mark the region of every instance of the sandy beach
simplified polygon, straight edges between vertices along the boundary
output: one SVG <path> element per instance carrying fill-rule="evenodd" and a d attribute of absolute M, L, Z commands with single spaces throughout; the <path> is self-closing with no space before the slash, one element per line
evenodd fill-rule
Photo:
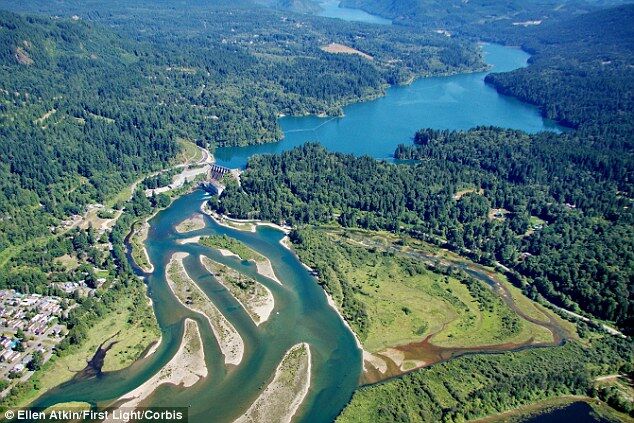
<path fill-rule="evenodd" d="M 241 274 L 236 270 L 201 255 L 200 258 L 201 263 L 209 273 L 233 295 L 257 326 L 267 321 L 274 308 L 275 304 L 273 295 L 271 291 L 263 285 L 256 281 Z M 240 287 L 233 281 L 240 280 Z"/>
<path fill-rule="evenodd" d="M 371 370 L 366 367 L 366 363 L 371 366 L 377 370 L 381 373 L 386 373 L 388 369 L 387 363 L 379 357 L 372 354 L 365 350 L 363 350 L 363 365 L 364 371 Z"/>
<path fill-rule="evenodd" d="M 179 240 L 177 242 L 182 245 L 187 244 L 198 243 L 200 240 L 201 236 L 194 236 L 196 237 L 192 237 Z"/>
<path fill-rule="evenodd" d="M 162 335 L 158 340 L 153 343 L 146 353 L 143 358 L 146 358 L 150 356 L 155 353 L 158 348 L 162 342 Z"/>
<path fill-rule="evenodd" d="M 287 352 L 276 370 L 274 378 L 260 395 L 244 414 L 234 421 L 237 423 L 252 423 L 261 422 L 265 423 L 272 422 L 290 423 L 303 401 L 310 387 L 311 369 L 311 359 L 310 348 L 307 342 L 295 345 Z"/>
<path fill-rule="evenodd" d="M 233 326 L 216 307 L 213 303 L 194 281 L 189 276 L 186 272 L 183 265 L 183 260 L 189 254 L 180 252 L 173 255 L 167 267 L 166 274 L 166 278 L 169 286 L 172 292 L 182 305 L 207 317 L 219 345 L 220 349 L 225 357 L 225 364 L 238 365 L 242 360 L 244 352 L 244 343 L 240 335 Z"/>
<path fill-rule="evenodd" d="M 265 277 L 273 280 L 282 286 L 282 282 L 279 280 L 274 271 L 271 263 L 269 259 L 265 257 L 265 260 L 255 261 L 258 273 Z"/>
<path fill-rule="evenodd" d="M 196 322 L 190 319 L 185 319 L 185 331 L 179 349 L 170 361 L 158 372 L 152 377 L 137 388 L 121 397 L 120 399 L 119 408 L 134 408 L 138 407 L 140 403 L 150 396 L 160 385 L 167 384 L 180 385 L 178 386 L 189 387 L 193 385 L 201 379 L 206 377 L 208 373 L 204 358 L 204 351 L 200 334 Z"/>
<path fill-rule="evenodd" d="M 217 223 L 222 226 L 233 229 L 251 232 L 255 232 L 258 226 L 270 227 L 278 230 L 286 234 L 290 233 L 291 228 L 283 226 L 277 224 L 256 219 L 239 219 L 231 218 L 227 216 L 219 214 L 207 207 L 205 202 L 201 207 L 201 211 L 211 217 Z"/>

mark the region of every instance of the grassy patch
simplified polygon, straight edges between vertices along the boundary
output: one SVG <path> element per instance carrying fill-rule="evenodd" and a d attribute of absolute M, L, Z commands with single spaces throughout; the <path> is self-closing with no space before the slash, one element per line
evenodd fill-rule
<path fill-rule="evenodd" d="M 145 249 L 145 241 L 147 237 L 148 229 L 148 225 L 145 221 L 141 221 L 134 224 L 132 236 L 130 237 L 131 255 L 136 264 L 145 271 L 149 271 L 153 268 Z"/>
<path fill-rule="evenodd" d="M 389 347 L 420 341 L 429 334 L 434 334 L 433 343 L 445 347 L 469 347 L 500 344 L 511 342 L 515 343 L 552 341 L 552 334 L 548 330 L 522 318 L 505 304 L 493 290 L 483 282 L 470 278 L 444 274 L 426 266 L 423 262 L 405 254 L 390 252 L 377 247 L 362 246 L 344 234 L 318 230 L 302 230 L 301 241 L 294 246 L 302 260 L 317 270 L 321 281 L 337 301 L 345 316 L 354 315 L 355 311 L 346 308 L 357 307 L 366 314 L 365 321 L 349 320 L 363 341 L 365 348 L 372 352 L 377 352 Z M 548 320 L 539 309 L 533 307 L 531 301 L 517 290 L 512 293 L 531 314 Z M 387 245 L 391 240 L 375 240 L 377 245 Z M 418 247 L 410 244 L 406 250 L 410 253 Z"/>
<path fill-rule="evenodd" d="M 203 156 L 201 149 L 197 145 L 191 141 L 185 139 L 179 138 L 177 142 L 181 150 L 173 162 L 177 164 L 182 163 L 195 163 L 201 161 Z"/>
<path fill-rule="evenodd" d="M 237 255 L 242 259 L 245 260 L 264 261 L 266 259 L 263 256 L 250 248 L 243 243 L 233 238 L 231 238 L 225 235 L 212 235 L 214 236 L 203 237 L 199 240 L 200 244 L 217 249 L 225 249 Z"/>

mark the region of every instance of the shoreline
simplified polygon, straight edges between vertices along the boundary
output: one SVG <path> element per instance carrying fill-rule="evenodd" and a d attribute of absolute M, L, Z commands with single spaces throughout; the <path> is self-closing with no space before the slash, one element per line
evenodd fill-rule
<path fill-rule="evenodd" d="M 169 362 L 149 379 L 135 389 L 120 397 L 117 409 L 125 408 L 136 408 L 145 400 L 153 394 L 158 387 L 164 384 L 172 384 L 177 386 L 188 387 L 192 386 L 202 379 L 206 378 L 208 374 L 208 369 L 205 362 L 205 357 L 203 345 L 198 325 L 193 319 L 186 318 L 184 322 L 185 327 L 179 348 L 176 353 Z"/>
<path fill-rule="evenodd" d="M 149 256 L 149 253 L 146 246 L 146 242 L 149 235 L 149 231 L 150 227 L 149 221 L 154 217 L 156 212 L 149 217 L 145 219 L 141 222 L 138 230 L 133 230 L 132 238 L 138 237 L 138 246 L 145 259 L 147 263 L 147 266 L 139 263 L 132 257 L 138 267 L 145 273 L 154 273 L 155 268 Z M 132 245 L 132 250 L 134 250 L 134 246 Z"/>
<path fill-rule="evenodd" d="M 235 423 L 249 423 L 274 421 L 285 423 L 290 423 L 299 410 L 311 386 L 312 358 L 309 344 L 303 342 L 293 346 L 287 351 L 276 369 L 273 379 L 249 407 L 246 412 L 233 421 Z M 303 355 L 294 357 L 295 353 Z M 275 411 L 281 412 L 279 415 Z M 275 414 L 275 418 L 270 417 Z M 297 362 L 293 362 L 295 358 Z"/>
<path fill-rule="evenodd" d="M 576 402 L 582 402 L 588 404 L 596 412 L 595 407 L 603 408 L 607 406 L 611 412 L 612 409 L 604 403 L 599 400 L 587 396 L 579 395 L 564 395 L 543 399 L 532 403 L 526 404 L 501 412 L 472 420 L 473 423 L 489 423 L 506 422 L 513 418 L 518 421 L 522 421 L 528 418 L 535 417 L 549 413 L 555 410 L 567 407 Z"/>
<path fill-rule="evenodd" d="M 172 256 L 166 268 L 166 278 L 170 291 L 181 305 L 192 311 L 200 314 L 206 317 L 209 323 L 218 343 L 219 347 L 225 358 L 225 364 L 234 365 L 239 365 L 244 355 L 245 346 L 242 338 L 235 328 L 217 308 L 211 300 L 191 278 L 187 273 L 183 265 L 183 259 L 189 256 L 189 253 L 175 252 Z M 192 291 L 197 293 L 203 304 L 196 307 L 185 303 L 182 299 L 183 292 L 177 293 L 180 289 L 170 275 L 170 272 L 174 266 L 178 266 L 177 271 L 182 272 L 182 277 L 188 293 L 192 296 Z"/>
<path fill-rule="evenodd" d="M 231 229 L 249 232 L 255 232 L 258 227 L 270 227 L 278 230 L 287 235 L 289 234 L 292 228 L 269 222 L 258 219 L 237 219 L 226 216 L 209 209 L 205 201 L 201 206 L 201 212 L 209 216 L 219 225 Z M 244 229 L 226 224 L 225 221 L 234 223 L 240 225 L 250 225 L 250 229 Z"/>

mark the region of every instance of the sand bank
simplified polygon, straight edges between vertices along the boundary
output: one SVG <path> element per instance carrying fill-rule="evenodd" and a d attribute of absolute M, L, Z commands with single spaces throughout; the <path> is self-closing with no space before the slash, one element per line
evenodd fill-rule
<path fill-rule="evenodd" d="M 201 379 L 206 377 L 208 373 L 204 358 L 204 351 L 202 341 L 197 324 L 194 320 L 185 319 L 185 331 L 179 349 L 169 362 L 151 378 L 137 388 L 121 397 L 118 406 L 120 408 L 134 408 L 138 407 L 140 403 L 150 396 L 160 385 L 167 384 L 180 385 L 178 386 L 189 387 L 193 385 Z"/>
<path fill-rule="evenodd" d="M 287 352 L 277 368 L 273 379 L 270 383 L 244 414 L 237 419 L 234 423 L 278 422 L 289 423 L 301 405 L 310 387 L 311 367 L 311 360 L 310 347 L 306 342 L 294 346 Z"/>
<path fill-rule="evenodd" d="M 198 214 L 183 221 L 176 226 L 175 229 L 178 233 L 185 233 L 197 230 L 203 229 L 205 226 L 204 217 Z"/>
<path fill-rule="evenodd" d="M 225 357 L 225 363 L 229 364 L 238 365 L 242 360 L 244 352 L 244 344 L 242 338 L 233 326 L 216 307 L 210 299 L 190 277 L 186 272 L 183 265 L 183 260 L 189 254 L 180 252 L 173 255 L 167 267 L 166 274 L 166 278 L 170 288 L 178 300 L 186 307 L 207 317 L 219 345 L 220 349 Z"/>

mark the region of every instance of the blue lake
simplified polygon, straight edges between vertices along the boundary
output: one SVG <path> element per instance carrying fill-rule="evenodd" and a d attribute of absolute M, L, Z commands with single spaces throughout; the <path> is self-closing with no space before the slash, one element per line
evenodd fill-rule
<path fill-rule="evenodd" d="M 310 141 L 317 141 L 332 151 L 371 156 L 380 159 L 390 159 L 398 143 L 410 143 L 416 130 L 428 127 L 439 129 L 466 129 L 480 125 L 492 125 L 524 130 L 528 132 L 537 132 L 545 130 L 558 131 L 562 129 L 556 123 L 543 118 L 537 108 L 511 97 L 501 95 L 492 87 L 484 83 L 484 79 L 488 72 L 481 72 L 419 79 L 410 85 L 389 88 L 385 96 L 375 100 L 351 105 L 344 108 L 345 116 L 321 118 L 316 116 L 296 117 L 285 117 L 279 120 L 285 136 L 281 142 L 255 146 L 220 148 L 214 153 L 218 164 L 233 168 L 245 166 L 249 157 L 255 154 L 279 153 Z M 490 72 L 505 72 L 526 66 L 529 55 L 520 49 L 493 44 L 486 44 L 482 46 L 485 61 L 492 66 Z"/>

